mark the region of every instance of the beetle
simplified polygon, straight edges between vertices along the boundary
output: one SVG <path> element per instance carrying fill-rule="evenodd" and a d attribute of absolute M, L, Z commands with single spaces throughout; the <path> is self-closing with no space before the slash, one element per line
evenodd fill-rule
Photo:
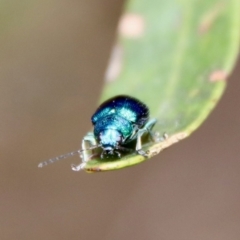
<path fill-rule="evenodd" d="M 39 168 L 45 166 L 58 160 L 79 154 L 83 162 L 76 166 L 72 164 L 72 170 L 77 171 L 83 169 L 87 161 L 91 160 L 92 157 L 95 156 L 92 150 L 99 148 L 101 148 L 101 158 L 105 158 L 113 156 L 121 157 L 122 153 L 134 151 L 134 150 L 140 155 L 147 157 L 147 153 L 142 148 L 142 135 L 149 134 L 153 141 L 154 139 L 152 129 L 156 123 L 156 119 L 149 119 L 149 108 L 144 103 L 137 99 L 126 95 L 118 95 L 102 103 L 91 117 L 91 121 L 93 125 L 93 132 L 89 132 L 82 140 L 82 149 L 65 154 L 48 160 L 39 164 Z M 135 149 L 132 149 L 128 144 L 134 141 L 136 142 Z"/>

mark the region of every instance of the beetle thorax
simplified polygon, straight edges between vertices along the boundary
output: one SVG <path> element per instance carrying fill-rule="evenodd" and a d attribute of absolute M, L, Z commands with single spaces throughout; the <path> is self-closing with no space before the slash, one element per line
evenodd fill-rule
<path fill-rule="evenodd" d="M 122 134 L 118 131 L 115 129 L 106 129 L 102 131 L 101 131 L 99 135 L 99 137 L 100 143 L 103 149 L 107 151 L 113 152 L 115 148 L 116 150 L 120 144 L 121 146 L 122 138 Z"/>

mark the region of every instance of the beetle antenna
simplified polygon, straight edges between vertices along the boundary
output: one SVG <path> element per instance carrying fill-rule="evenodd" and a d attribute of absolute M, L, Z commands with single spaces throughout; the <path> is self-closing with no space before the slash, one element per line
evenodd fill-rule
<path fill-rule="evenodd" d="M 95 145 L 91 147 L 90 147 L 87 149 L 81 149 L 67 153 L 53 158 L 47 160 L 39 163 L 38 166 L 40 168 L 44 167 L 50 164 L 57 162 L 57 161 L 65 159 L 82 153 L 83 152 L 89 150 L 94 149 L 100 146 L 101 145 Z"/>

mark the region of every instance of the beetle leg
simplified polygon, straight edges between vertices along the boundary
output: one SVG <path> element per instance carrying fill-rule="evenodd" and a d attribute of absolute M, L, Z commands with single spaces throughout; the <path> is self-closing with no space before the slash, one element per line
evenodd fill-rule
<path fill-rule="evenodd" d="M 145 129 L 146 132 L 148 132 L 150 137 L 153 142 L 155 142 L 155 137 L 153 131 L 152 133 L 152 128 L 153 128 L 157 121 L 156 119 L 151 119 L 145 124 L 146 125 L 142 128 Z"/>
<path fill-rule="evenodd" d="M 82 151 L 83 149 L 82 154 L 82 160 L 83 162 L 87 162 L 90 159 L 91 155 L 89 153 L 89 147 L 96 146 L 97 144 L 96 140 L 93 133 L 92 132 L 88 132 L 87 135 L 85 135 L 82 141 Z"/>
<path fill-rule="evenodd" d="M 137 137 L 137 139 L 136 150 L 138 154 L 143 156 L 147 157 L 147 154 L 142 148 L 141 138 L 144 133 L 144 132 L 141 131 L 141 133 L 140 131 Z"/>
<path fill-rule="evenodd" d="M 83 169 L 84 169 L 84 167 L 86 164 L 86 162 L 82 162 L 82 163 L 78 165 L 72 164 L 71 165 L 71 169 L 74 171 L 79 171 Z"/>
<path fill-rule="evenodd" d="M 136 149 L 137 153 L 143 156 L 148 157 L 147 152 L 145 152 L 142 148 L 142 137 L 145 133 L 149 133 L 150 136 L 153 141 L 154 141 L 154 136 L 151 130 L 152 130 L 152 129 L 156 123 L 158 121 L 155 119 L 150 119 L 144 126 L 143 128 L 138 130 L 137 134 L 137 138 Z"/>
<path fill-rule="evenodd" d="M 90 150 L 88 149 L 90 148 L 97 145 L 97 143 L 93 133 L 92 132 L 88 132 L 84 137 L 82 141 L 82 149 L 80 157 L 82 158 L 82 163 L 78 164 L 79 165 L 72 164 L 71 166 L 73 171 L 79 171 L 85 167 L 86 163 L 94 154 L 90 153 L 89 151 L 92 151 L 92 149 Z"/>

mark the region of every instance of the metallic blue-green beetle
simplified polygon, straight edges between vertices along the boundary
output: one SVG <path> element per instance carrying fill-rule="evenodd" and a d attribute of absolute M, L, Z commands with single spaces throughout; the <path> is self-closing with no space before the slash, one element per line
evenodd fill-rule
<path fill-rule="evenodd" d="M 121 153 L 133 151 L 135 150 L 129 147 L 129 143 L 136 141 L 135 151 L 142 156 L 147 156 L 146 152 L 142 148 L 142 137 L 145 133 L 149 133 L 152 138 L 153 138 L 151 130 L 156 123 L 156 119 L 149 120 L 149 109 L 144 103 L 130 96 L 121 95 L 112 98 L 102 103 L 93 115 L 91 119 L 94 128 L 93 132 L 89 132 L 82 140 L 82 149 L 48 160 L 39 164 L 39 168 L 64 158 L 78 154 L 82 157 L 82 163 L 76 166 L 72 164 L 72 170 L 77 171 L 83 169 L 87 162 L 94 156 L 93 149 L 102 148 L 101 157 L 102 159 L 111 155 L 116 155 L 121 158 Z"/>

